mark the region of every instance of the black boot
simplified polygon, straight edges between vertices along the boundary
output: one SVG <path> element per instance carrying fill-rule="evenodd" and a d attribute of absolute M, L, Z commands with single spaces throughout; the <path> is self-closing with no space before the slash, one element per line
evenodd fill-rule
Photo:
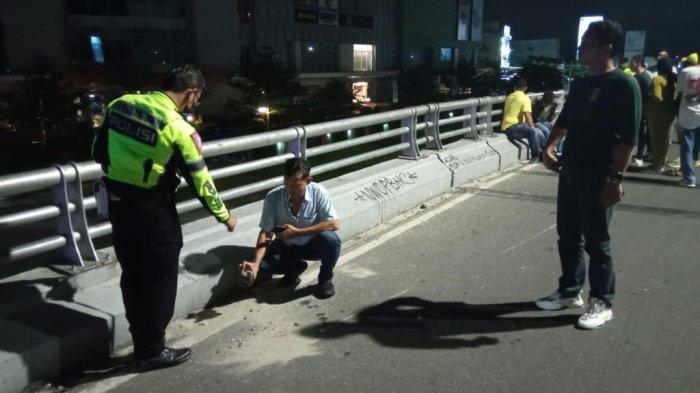
<path fill-rule="evenodd" d="M 332 297 L 335 293 L 334 284 L 330 281 L 325 281 L 327 282 L 319 283 L 316 287 L 314 292 L 314 296 L 320 299 L 326 299 Z"/>

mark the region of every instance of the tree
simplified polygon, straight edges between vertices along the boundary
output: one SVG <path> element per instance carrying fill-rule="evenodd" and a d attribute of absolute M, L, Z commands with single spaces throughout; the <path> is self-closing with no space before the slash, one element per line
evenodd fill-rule
<path fill-rule="evenodd" d="M 323 114 L 324 120 L 336 119 L 350 116 L 356 106 L 353 102 L 354 97 L 350 86 L 338 79 L 332 79 L 324 85 L 316 95 L 315 99 L 318 103 L 317 107 Z"/>
<path fill-rule="evenodd" d="M 74 119 L 79 103 L 74 100 L 77 94 L 73 87 L 61 83 L 62 75 L 56 72 L 53 65 L 45 57 L 37 56 L 32 60 L 29 70 L 24 76 L 23 80 L 18 83 L 17 89 L 5 97 L 7 108 L 7 120 L 24 133 L 30 133 L 34 137 L 38 137 L 45 146 L 52 132 L 60 125 Z"/>
<path fill-rule="evenodd" d="M 562 73 L 557 66 L 557 60 L 553 59 L 538 57 L 530 57 L 527 62 L 519 74 L 520 77 L 523 77 L 527 80 L 530 91 L 538 91 L 557 90 L 563 88 L 563 77 Z"/>
<path fill-rule="evenodd" d="M 268 106 L 273 112 L 272 120 L 276 122 L 294 122 L 298 112 L 295 107 L 294 98 L 303 94 L 306 90 L 296 80 L 296 72 L 279 60 L 271 50 L 264 48 L 259 51 L 249 60 L 242 63 L 237 76 L 232 79 L 230 85 L 238 89 L 243 93 L 240 99 L 230 99 L 226 106 L 226 119 L 241 127 L 261 128 L 261 123 L 256 120 L 257 108 L 262 105 Z"/>
<path fill-rule="evenodd" d="M 470 63 L 463 59 L 460 60 L 456 69 L 455 70 L 455 75 L 457 79 L 457 84 L 459 89 L 464 90 L 469 88 L 473 88 L 474 80 L 477 74 L 477 71 L 473 64 Z"/>
<path fill-rule="evenodd" d="M 420 68 L 415 70 L 405 71 L 399 76 L 399 92 L 401 99 L 405 104 L 412 105 L 418 105 L 439 101 L 438 82 L 437 84 L 438 77 L 433 71 L 427 68 Z"/>
<path fill-rule="evenodd" d="M 9 171 L 34 168 L 56 162 L 64 162 L 70 160 L 81 160 L 89 158 L 89 149 L 93 136 L 89 111 L 80 99 L 80 92 L 62 81 L 62 75 L 56 72 L 52 64 L 44 57 L 37 56 L 32 61 L 28 71 L 17 85 L 15 89 L 3 96 L 0 105 L 3 121 L 3 127 L 13 132 L 6 132 L 1 143 L 0 159 L 5 161 L 3 170 Z"/>

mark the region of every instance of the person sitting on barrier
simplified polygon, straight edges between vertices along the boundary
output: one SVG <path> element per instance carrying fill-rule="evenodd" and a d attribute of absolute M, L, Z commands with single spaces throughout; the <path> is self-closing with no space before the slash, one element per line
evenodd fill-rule
<path fill-rule="evenodd" d="M 333 296 L 335 291 L 332 281 L 333 271 L 340 254 L 341 241 L 336 232 L 340 227 L 340 221 L 327 189 L 320 184 L 313 182 L 308 161 L 300 158 L 294 158 L 286 161 L 284 169 L 284 184 L 270 191 L 265 198 L 260 224 L 260 229 L 253 261 L 244 261 L 240 266 L 243 275 L 251 275 L 261 281 L 269 280 L 273 274 L 285 274 L 278 283 L 283 286 L 297 286 L 300 282 L 299 277 L 309 265 L 303 260 L 321 260 L 321 266 L 314 295 L 318 298 L 323 299 Z"/>
<path fill-rule="evenodd" d="M 555 100 L 554 92 L 550 91 L 546 91 L 540 100 L 533 104 L 533 117 L 535 122 L 535 128 L 541 131 L 544 137 L 545 142 L 551 133 L 557 114 L 556 110 L 557 108 L 557 103 Z M 562 144 L 560 143 L 557 147 L 558 152 L 562 152 Z"/>
<path fill-rule="evenodd" d="M 535 122 L 535 127 L 542 131 L 544 134 L 546 140 L 551 132 L 556 115 L 557 105 L 555 101 L 555 97 L 553 91 L 546 91 L 543 95 L 541 99 L 536 102 L 533 106 L 533 117 Z"/>
<path fill-rule="evenodd" d="M 511 141 L 526 139 L 531 151 L 531 161 L 539 161 L 542 149 L 546 140 L 543 132 L 535 127 L 533 120 L 531 99 L 524 93 L 527 89 L 527 82 L 524 78 L 520 78 L 516 83 L 516 90 L 506 98 L 503 113 L 503 120 L 501 126 L 501 132 L 504 132 Z"/>

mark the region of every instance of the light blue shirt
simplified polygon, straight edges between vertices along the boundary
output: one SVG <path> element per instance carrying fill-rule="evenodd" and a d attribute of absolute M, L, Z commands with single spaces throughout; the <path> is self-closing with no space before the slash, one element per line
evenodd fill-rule
<path fill-rule="evenodd" d="M 275 225 L 282 225 L 287 224 L 292 225 L 298 228 L 304 228 L 309 227 L 324 221 L 331 221 L 339 218 L 331 200 L 330 194 L 325 187 L 315 182 L 312 182 L 307 185 L 305 195 L 298 213 L 296 217 L 291 213 L 290 197 L 284 186 L 279 186 L 272 190 L 266 195 L 260 222 L 259 226 L 262 230 L 271 231 Z M 289 240 L 285 240 L 285 244 L 304 245 L 314 236 L 301 236 Z"/>

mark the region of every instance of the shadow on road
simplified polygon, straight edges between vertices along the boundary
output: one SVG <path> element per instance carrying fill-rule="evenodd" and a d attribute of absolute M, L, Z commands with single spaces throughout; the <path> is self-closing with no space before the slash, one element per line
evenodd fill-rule
<path fill-rule="evenodd" d="M 364 334 L 371 337 L 382 346 L 404 348 L 430 349 L 471 348 L 497 344 L 500 340 L 486 335 L 493 333 L 510 332 L 535 329 L 542 329 L 574 325 L 577 315 L 563 315 L 536 317 L 509 317 L 504 315 L 519 312 L 537 310 L 532 302 L 475 305 L 456 302 L 435 302 L 414 297 L 404 297 L 389 300 L 361 311 L 357 316 L 357 322 L 328 322 L 310 326 L 302 330 L 302 335 L 323 339 L 335 339 L 354 334 Z M 462 338 L 463 335 L 478 335 L 473 338 Z"/>
<path fill-rule="evenodd" d="M 252 298 L 262 304 L 282 304 L 294 301 L 312 295 L 315 286 L 311 285 L 300 288 L 278 287 L 275 279 L 262 283 L 257 283 L 252 287 L 243 287 L 239 284 L 240 278 L 239 264 L 244 260 L 250 260 L 254 251 L 253 247 L 231 246 L 220 246 L 204 254 L 194 254 L 187 256 L 183 262 L 184 269 L 193 274 L 214 276 L 220 274 L 219 280 L 212 290 L 211 296 L 203 310 L 192 317 L 207 319 L 211 318 L 212 309 L 228 305 L 243 300 Z"/>

